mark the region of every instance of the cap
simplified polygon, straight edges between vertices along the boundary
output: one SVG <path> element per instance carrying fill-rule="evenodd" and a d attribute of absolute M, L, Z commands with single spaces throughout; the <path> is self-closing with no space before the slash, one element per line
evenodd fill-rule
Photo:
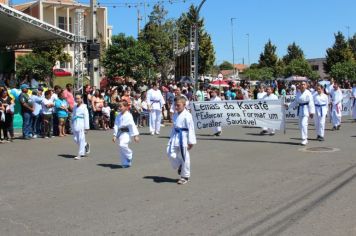
<path fill-rule="evenodd" d="M 28 89 L 30 87 L 26 84 L 22 84 L 20 87 L 21 91 L 23 89 Z"/>

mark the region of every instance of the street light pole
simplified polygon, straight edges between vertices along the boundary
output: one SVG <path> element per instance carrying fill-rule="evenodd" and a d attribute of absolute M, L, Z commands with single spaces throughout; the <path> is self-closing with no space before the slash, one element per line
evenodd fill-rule
<path fill-rule="evenodd" d="M 198 27 L 199 19 L 199 13 L 203 5 L 206 1 L 207 0 L 202 0 L 200 4 L 197 9 L 196 19 L 195 24 L 195 44 L 194 61 L 195 71 L 194 75 L 195 83 L 195 89 L 197 92 L 198 81 L 199 71 L 198 73 L 199 65 L 198 67 L 199 59 L 198 61 L 199 53 L 199 40 L 198 36 L 199 32 L 199 25 Z"/>
<path fill-rule="evenodd" d="M 234 79 L 236 75 L 235 62 L 235 56 L 234 41 L 234 26 L 233 21 L 237 19 L 235 18 L 231 18 L 231 31 L 232 37 L 231 35 L 232 39 L 232 54 L 233 58 L 232 63 L 233 61 L 232 65 L 233 63 L 233 71 L 234 75 L 233 73 Z"/>

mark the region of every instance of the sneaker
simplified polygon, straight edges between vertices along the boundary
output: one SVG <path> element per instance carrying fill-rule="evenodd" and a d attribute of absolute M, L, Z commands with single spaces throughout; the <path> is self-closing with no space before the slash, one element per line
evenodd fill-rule
<path fill-rule="evenodd" d="M 221 136 L 222 131 L 221 133 L 221 131 L 218 132 L 213 135 L 216 136 Z"/>
<path fill-rule="evenodd" d="M 185 178 L 183 177 L 177 181 L 178 186 L 179 185 L 183 185 L 189 182 L 189 178 Z"/>
<path fill-rule="evenodd" d="M 77 156 L 73 158 L 76 160 L 81 160 L 82 158 L 82 156 Z"/>
<path fill-rule="evenodd" d="M 266 130 L 262 130 L 260 133 L 260 135 L 264 135 L 268 133 L 268 131 Z"/>
<path fill-rule="evenodd" d="M 86 154 L 89 154 L 90 152 L 90 144 L 88 143 L 86 143 L 85 150 Z"/>
<path fill-rule="evenodd" d="M 337 128 L 334 126 L 332 129 L 332 131 L 335 131 Z"/>
<path fill-rule="evenodd" d="M 318 141 L 324 141 L 325 140 L 324 137 L 319 136 Z"/>
<path fill-rule="evenodd" d="M 306 139 L 304 139 L 301 143 L 301 145 L 306 146 L 308 144 L 308 140 Z"/>
<path fill-rule="evenodd" d="M 155 132 L 156 135 L 160 135 L 160 133 L 159 132 Z"/>
<path fill-rule="evenodd" d="M 155 133 L 153 132 L 151 132 L 151 134 L 153 137 Z"/>
<path fill-rule="evenodd" d="M 338 125 L 336 128 L 336 130 L 340 130 L 341 126 L 342 125 Z"/>
<path fill-rule="evenodd" d="M 33 135 L 32 137 L 33 139 L 37 139 L 39 137 L 37 135 Z"/>

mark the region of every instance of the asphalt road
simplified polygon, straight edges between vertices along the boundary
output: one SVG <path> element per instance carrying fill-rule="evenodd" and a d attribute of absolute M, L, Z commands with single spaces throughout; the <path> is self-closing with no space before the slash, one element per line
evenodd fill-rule
<path fill-rule="evenodd" d="M 191 182 L 183 186 L 176 185 L 177 174 L 171 168 L 165 152 L 169 127 L 162 128 L 161 136 L 142 135 L 140 144 L 131 144 L 135 154 L 133 167 L 129 169 L 120 169 L 117 148 L 111 141 L 111 132 L 99 131 L 92 131 L 87 135 L 92 147 L 90 157 L 81 161 L 72 160 L 77 150 L 70 137 L 24 141 L 20 140 L 7 144 L 0 144 L 0 236 L 15 235 L 169 235 L 311 235 L 356 235 L 356 123 L 346 121 L 340 131 L 326 131 L 326 142 L 310 141 L 308 147 L 337 147 L 339 151 L 327 153 L 302 152 L 296 123 L 290 123 L 286 134 L 278 133 L 274 136 L 259 136 L 260 129 L 236 127 L 224 129 L 221 137 L 209 137 L 210 130 L 198 131 L 198 144 L 192 149 L 192 175 Z M 310 128 L 310 138 L 316 136 L 312 126 Z M 147 129 L 141 129 L 142 133 L 147 133 Z"/>

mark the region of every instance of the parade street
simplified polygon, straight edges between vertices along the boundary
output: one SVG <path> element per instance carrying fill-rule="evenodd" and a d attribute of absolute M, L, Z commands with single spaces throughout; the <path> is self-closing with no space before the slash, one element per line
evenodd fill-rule
<path fill-rule="evenodd" d="M 141 128 L 140 143 L 131 145 L 134 152 L 133 167 L 126 169 L 120 169 L 117 145 L 111 142 L 112 131 L 90 131 L 86 138 L 91 144 L 91 152 L 88 158 L 78 161 L 73 160 L 78 150 L 70 136 L 63 138 L 39 139 L 26 141 L 18 139 L 11 143 L 0 145 L 0 235 L 72 235 L 225 235 L 356 235 L 356 160 L 355 147 L 356 133 L 355 124 L 346 119 L 339 131 L 330 131 L 331 126 L 328 122 L 324 143 L 314 140 L 316 136 L 313 126 L 309 127 L 309 144 L 305 147 L 300 145 L 298 125 L 294 122 L 288 123 L 287 133 L 277 132 L 275 136 L 260 136 L 260 128 L 229 127 L 224 129 L 221 137 L 210 136 L 211 130 L 197 130 L 197 145 L 191 150 L 191 181 L 183 186 L 176 185 L 178 175 L 171 167 L 166 155 L 166 149 L 170 127 L 163 127 L 159 136 L 148 135 L 148 128 Z M 319 150 L 332 152 L 308 152 L 301 149 L 310 147 L 312 151 L 318 151 Z"/>

